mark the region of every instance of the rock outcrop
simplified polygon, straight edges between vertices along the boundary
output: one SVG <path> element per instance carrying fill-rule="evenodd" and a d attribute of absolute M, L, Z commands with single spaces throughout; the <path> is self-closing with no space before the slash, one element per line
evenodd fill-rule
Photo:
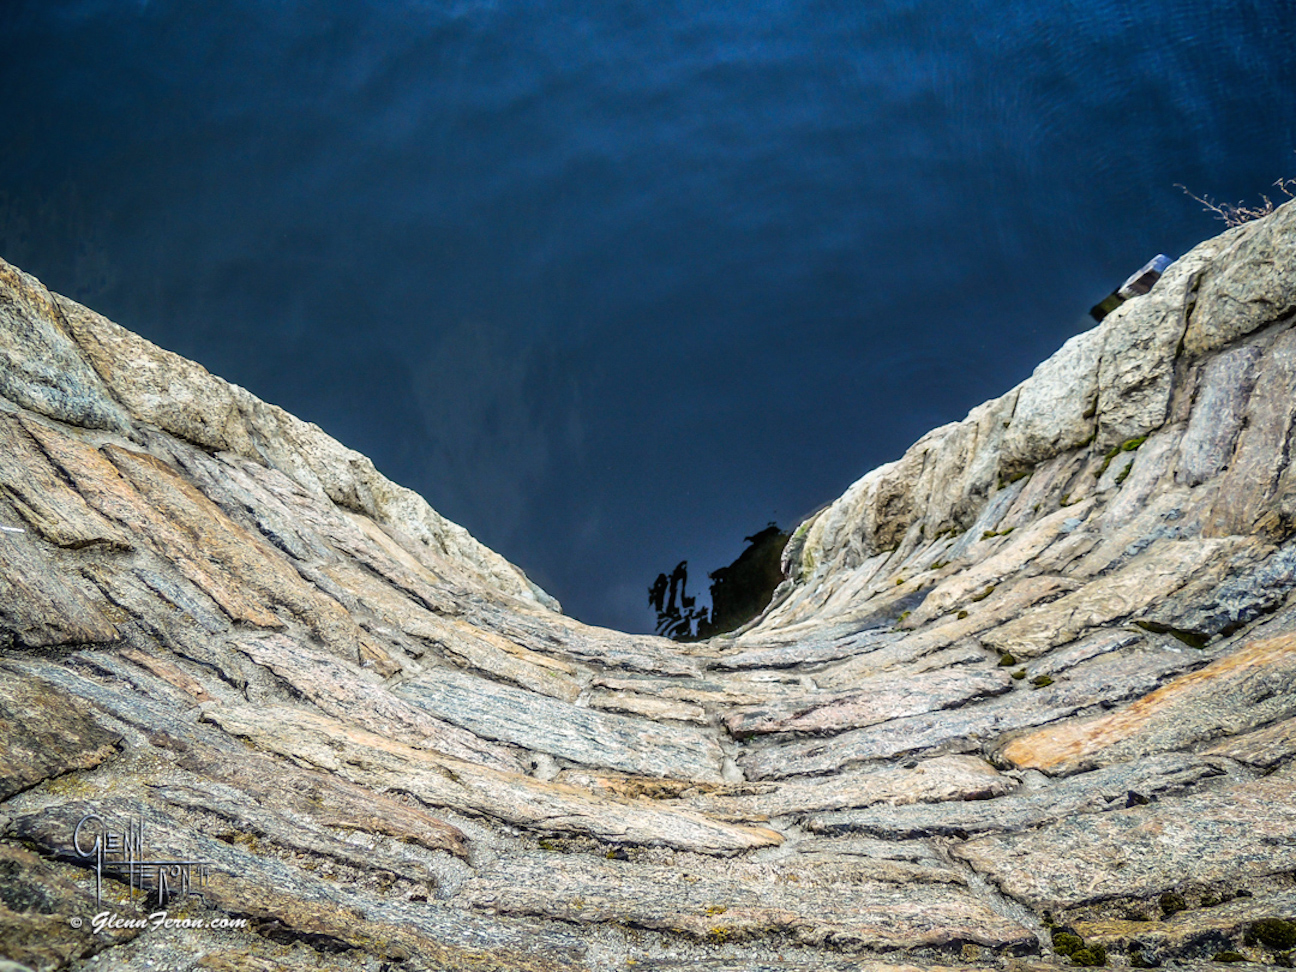
<path fill-rule="evenodd" d="M 522 573 L 322 432 L 113 324 L 0 261 L 0 760 L 0 957 L 33 969 L 789 969 L 1147 965 L 1220 956 L 1291 965 L 1296 939 L 1296 486 L 1289 454 L 1296 408 L 1296 204 L 1200 245 L 1093 330 L 1073 338 L 1017 388 L 924 437 L 898 460 L 871 472 L 796 532 L 784 555 L 787 579 L 762 617 L 738 634 L 690 645 L 596 629 L 567 618 Z M 166 909 L 171 927 L 133 920 Z"/>

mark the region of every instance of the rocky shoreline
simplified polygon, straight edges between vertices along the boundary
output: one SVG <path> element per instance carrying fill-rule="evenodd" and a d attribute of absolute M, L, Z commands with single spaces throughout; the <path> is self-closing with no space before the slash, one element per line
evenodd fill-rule
<path fill-rule="evenodd" d="M 1296 404 L 1296 203 L 1197 246 L 1152 288 L 1069 342 L 1017 388 L 924 437 L 898 460 L 872 471 L 796 532 L 785 554 L 785 582 L 764 615 L 739 633 L 691 645 L 585 627 L 512 566 L 324 433 L 132 334 L 0 261 L 0 524 L 0 872 L 0 957 L 31 969 L 858 969 L 1110 966 L 1238 961 L 1290 967 L 1296 952 L 1296 475 L 1289 459 Z M 96 858 L 73 839 L 80 822 L 105 839 L 137 826 L 144 858 L 202 867 L 201 896 L 173 896 L 170 917 L 244 919 L 247 927 L 92 927 L 97 911 L 137 914 L 110 853 L 96 903 Z"/>

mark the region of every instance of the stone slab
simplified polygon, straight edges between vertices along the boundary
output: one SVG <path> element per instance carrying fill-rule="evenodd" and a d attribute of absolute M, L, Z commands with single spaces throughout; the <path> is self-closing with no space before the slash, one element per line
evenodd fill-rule
<path fill-rule="evenodd" d="M 866 773 L 837 773 L 831 777 L 760 784 L 745 784 L 725 790 L 686 796 L 687 804 L 703 811 L 723 814 L 730 818 L 755 820 L 767 816 L 795 815 L 883 804 L 894 807 L 902 814 L 918 809 L 912 805 L 950 801 L 986 801 L 1012 792 L 1019 787 L 1018 780 L 1002 775 L 981 758 L 964 755 L 950 755 L 920 762 L 911 768 L 892 766 Z"/>
<path fill-rule="evenodd" d="M 396 696 L 439 720 L 453 723 L 483 738 L 505 742 L 587 766 L 603 767 L 645 775 L 719 782 L 723 753 L 712 734 L 693 727 L 656 724 L 646 719 L 588 709 L 463 673 L 440 669 L 403 683 L 392 690 Z"/>
<path fill-rule="evenodd" d="M 1296 635 L 1283 635 L 1245 645 L 1199 670 L 1186 674 L 1117 711 L 1028 734 L 1012 741 L 1002 751 L 1003 758 L 1020 767 L 1029 767 L 1056 774 L 1072 773 L 1087 767 L 1120 762 L 1156 752 L 1175 750 L 1221 735 L 1234 735 L 1296 713 Z"/>
<path fill-rule="evenodd" d="M 881 838 L 900 839 L 948 835 L 965 839 L 970 834 L 1019 831 L 1069 817 L 1127 807 L 1131 801 L 1146 800 L 1182 789 L 1221 772 L 1206 759 L 1168 754 L 1079 775 L 1041 787 L 1029 789 L 1005 788 L 1009 795 L 987 794 L 996 798 L 964 802 L 925 803 L 919 806 L 879 806 L 863 810 L 818 814 L 805 823 L 812 832 L 832 834 L 865 834 Z"/>
<path fill-rule="evenodd" d="M 1079 669 L 1051 685 L 1037 689 L 1022 681 L 1011 694 L 973 705 L 894 720 L 864 729 L 852 730 L 824 740 L 811 740 L 750 747 L 736 758 L 749 779 L 771 779 L 831 773 L 854 764 L 893 757 L 908 753 L 928 753 L 935 750 L 959 752 L 993 747 L 996 740 L 1007 733 L 1059 721 L 1102 700 L 1110 702 L 1143 695 L 1169 677 L 1199 663 L 1196 656 L 1177 651 L 1148 650 L 1129 653 L 1100 666 Z"/>
<path fill-rule="evenodd" d="M 0 532 L 0 645 L 13 644 L 40 649 L 109 643 L 119 640 L 120 634 L 109 616 L 109 605 L 97 596 L 99 592 L 79 578 L 68 576 L 39 542 L 24 534 Z"/>
<path fill-rule="evenodd" d="M 794 733 L 824 735 L 872 725 L 890 720 L 958 706 L 1005 693 L 1012 689 L 1013 681 L 1006 672 L 998 669 L 975 669 L 971 665 L 916 674 L 883 674 L 860 680 L 853 691 L 785 698 L 763 706 L 738 708 L 725 715 L 722 722 L 736 739 L 759 735 Z"/>
<path fill-rule="evenodd" d="M 325 653 L 315 651 L 285 636 L 271 636 L 260 638 L 241 638 L 230 645 L 257 664 L 268 668 L 326 713 L 407 744 L 499 769 L 518 770 L 520 766 L 515 756 L 506 749 L 493 745 L 459 726 L 433 716 L 425 710 L 393 694 L 370 673 Z"/>
<path fill-rule="evenodd" d="M 1226 757 L 1250 765 L 1267 769 L 1274 767 L 1296 755 L 1296 718 L 1287 718 L 1260 729 L 1228 738 L 1204 751 L 1206 754 Z"/>
<path fill-rule="evenodd" d="M 1290 767 L 1264 778 L 1183 797 L 1172 797 L 1144 806 L 1070 818 L 1027 833 L 983 837 L 957 846 L 953 852 L 1010 895 L 1037 909 L 1064 909 L 1109 899 L 1148 899 L 1175 888 L 1199 884 L 1236 885 L 1296 869 L 1296 774 Z"/>
<path fill-rule="evenodd" d="M 520 855 L 485 868 L 464 884 L 459 896 L 472 908 L 504 915 L 549 917 L 584 926 L 615 923 L 635 928 L 666 931 L 715 944 L 769 939 L 844 950 L 947 947 L 966 942 L 997 950 L 1017 949 L 1034 942 L 1034 935 L 1012 920 L 992 910 L 960 884 L 957 872 L 946 871 L 946 883 L 878 881 L 875 868 L 844 855 L 831 860 L 786 859 L 769 865 L 734 865 L 717 874 L 672 867 L 573 858 L 555 854 Z"/>
<path fill-rule="evenodd" d="M 1023 659 L 1034 658 L 1054 647 L 1067 643 L 1095 628 L 1109 625 L 1153 605 L 1184 585 L 1192 575 L 1211 559 L 1221 545 L 1207 541 L 1163 541 L 1153 544 L 1143 555 L 1116 572 L 1097 578 L 1078 590 L 1003 625 L 982 637 L 985 644 Z"/>
<path fill-rule="evenodd" d="M 409 793 L 424 804 L 477 816 L 483 815 L 542 834 L 579 834 L 615 843 L 673 847 L 710 854 L 729 854 L 781 843 L 783 838 L 772 830 L 728 824 L 685 809 L 670 809 L 648 800 L 609 799 L 569 786 L 441 757 L 303 710 L 280 707 L 253 709 L 211 705 L 204 709 L 203 719 L 249 741 L 266 752 L 279 754 L 307 767 L 338 775 L 349 782 L 386 793 Z"/>
<path fill-rule="evenodd" d="M 91 769 L 116 755 L 121 736 L 103 727 L 86 712 L 82 702 L 58 686 L 0 664 L 0 737 L 5 743 L 0 750 L 0 801 L 47 779 L 73 771 Z"/>

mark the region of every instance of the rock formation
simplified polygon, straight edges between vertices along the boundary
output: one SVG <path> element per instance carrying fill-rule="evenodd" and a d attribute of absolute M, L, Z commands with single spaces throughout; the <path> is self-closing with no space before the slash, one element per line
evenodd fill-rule
<path fill-rule="evenodd" d="M 149 343 L 0 262 L 0 569 L 0 956 L 33 969 L 792 969 L 1134 965 L 1216 958 L 1291 965 L 1296 927 L 1296 472 L 1288 461 L 1296 406 L 1296 205 L 1201 244 L 1095 329 L 1071 339 L 1026 381 L 865 476 L 792 537 L 776 602 L 744 632 L 691 645 L 601 630 L 568 619 L 523 574 L 319 430 Z M 156 861 L 167 862 L 167 918 L 228 927 L 134 927 L 130 919 L 159 910 Z"/>

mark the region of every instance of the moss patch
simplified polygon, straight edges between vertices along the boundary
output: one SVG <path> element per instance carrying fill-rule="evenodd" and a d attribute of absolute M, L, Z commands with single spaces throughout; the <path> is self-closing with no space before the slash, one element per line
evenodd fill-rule
<path fill-rule="evenodd" d="M 1144 620 L 1134 620 L 1135 626 L 1154 633 L 1169 634 L 1186 645 L 1195 649 L 1204 649 L 1209 642 L 1209 636 L 1198 632 L 1178 628 L 1157 622 Z"/>
<path fill-rule="evenodd" d="M 1250 945 L 1260 944 L 1272 950 L 1289 950 L 1296 946 L 1296 923 L 1276 918 L 1265 918 L 1250 925 L 1245 934 L 1245 944 Z"/>
<path fill-rule="evenodd" d="M 1051 938 L 1054 951 L 1058 954 L 1070 958 L 1074 965 L 1086 967 L 1100 967 L 1106 965 L 1108 957 L 1104 946 L 1097 944 L 1089 944 L 1079 935 L 1061 928 L 1054 927 L 1051 931 Z"/>
<path fill-rule="evenodd" d="M 1112 447 L 1104 456 L 1104 460 L 1101 466 L 1095 473 L 1095 478 L 1100 478 L 1106 471 L 1113 459 L 1122 452 L 1132 452 L 1136 450 L 1146 441 L 1147 437 L 1143 436 L 1126 440 L 1120 444 Z"/>

